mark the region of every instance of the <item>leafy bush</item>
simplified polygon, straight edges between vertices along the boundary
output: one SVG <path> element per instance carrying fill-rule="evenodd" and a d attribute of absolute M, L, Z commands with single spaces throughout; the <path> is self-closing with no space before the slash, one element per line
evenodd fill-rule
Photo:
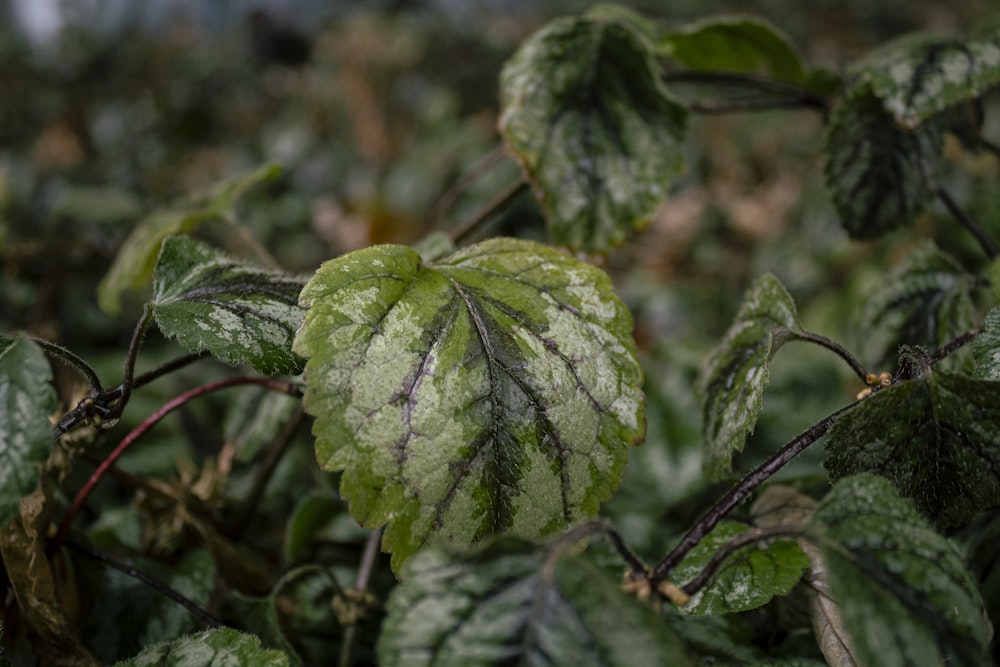
<path fill-rule="evenodd" d="M 428 233 L 412 245 L 380 244 L 342 254 L 303 276 L 283 271 L 241 223 L 241 202 L 282 176 L 271 164 L 151 214 L 135 225 L 95 290 L 104 312 L 121 317 L 138 295 L 149 294 L 125 351 L 121 380 L 109 388 L 83 354 L 24 331 L 0 337 L 0 553 L 13 604 L 4 614 L 12 659 L 59 664 L 311 664 L 452 665 L 537 664 L 986 665 L 997 657 L 991 622 L 998 618 L 997 536 L 1000 499 L 1000 272 L 990 224 L 981 225 L 974 160 L 997 160 L 1000 150 L 981 134 L 1000 73 L 1000 28 L 967 39 L 910 36 L 881 46 L 839 73 L 811 65 L 776 27 L 755 19 L 731 16 L 672 27 L 612 5 L 550 23 L 520 45 L 500 74 L 500 134 L 523 176 L 464 224 Z M 848 258 L 855 277 L 808 266 L 818 278 L 789 290 L 781 277 L 802 275 L 779 263 L 761 268 L 717 341 L 686 349 L 636 343 L 661 334 L 628 295 L 649 288 L 619 263 L 698 183 L 687 139 L 698 116 L 750 112 L 819 114 L 822 125 L 822 175 L 840 226 L 867 247 Z M 503 236 L 468 242 L 529 187 L 541 207 L 548 242 Z M 78 375 L 85 387 L 60 411 L 51 359 Z M 152 428 L 176 410 L 204 463 L 197 470 L 177 431 L 158 439 Z M 172 378 L 186 388 L 141 417 L 142 393 Z M 813 329 L 824 322 L 843 335 L 845 312 L 855 316 L 860 334 L 849 346 Z M 200 432 L 209 422 L 225 436 L 221 450 L 206 454 Z M 788 230 L 792 253 L 831 226 Z M 220 226 L 253 252 L 250 260 L 218 240 Z M 716 240 L 690 241 L 690 253 L 721 251 Z M 834 282 L 826 301 L 808 298 L 823 281 Z M 831 352 L 833 367 L 792 342 Z M 714 327 L 702 319 L 691 326 L 703 342 Z M 103 481 L 110 473 L 129 490 L 126 496 Z M 379 547 L 390 556 L 391 573 L 380 565 Z M 154 327 L 166 340 L 144 344 Z"/>

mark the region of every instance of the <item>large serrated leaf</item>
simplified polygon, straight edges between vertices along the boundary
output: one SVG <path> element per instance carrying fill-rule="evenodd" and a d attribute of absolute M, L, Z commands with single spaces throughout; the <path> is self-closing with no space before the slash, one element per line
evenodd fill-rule
<path fill-rule="evenodd" d="M 185 636 L 175 640 L 147 647 L 135 657 L 115 663 L 115 667 L 222 667 L 290 667 L 288 657 L 279 651 L 261 648 L 259 638 L 230 628 L 219 628 Z"/>
<path fill-rule="evenodd" d="M 581 557 L 563 557 L 554 563 L 542 548 L 508 539 L 475 553 L 458 554 L 436 549 L 425 549 L 406 565 L 402 583 L 394 589 L 387 604 L 388 612 L 378 644 L 379 664 L 385 667 L 482 667 L 506 665 L 601 667 L 641 665 L 689 665 L 680 641 L 658 616 L 621 592 L 616 581 Z"/>
<path fill-rule="evenodd" d="M 938 371 L 929 371 L 917 379 L 899 383 L 877 392 L 840 419 L 830 431 L 825 466 L 835 478 L 862 472 L 873 472 L 888 478 L 904 496 L 910 497 L 921 512 L 940 526 L 960 525 L 980 512 L 1000 503 L 1000 383 Z"/>
<path fill-rule="evenodd" d="M 685 132 L 686 109 L 673 99 L 662 85 L 651 45 L 628 24 L 596 18 L 558 19 L 527 40 L 503 68 L 500 84 L 503 110 L 499 124 L 508 148 L 521 163 L 545 209 L 551 240 L 576 250 L 603 252 L 623 241 L 630 229 L 644 224 L 666 198 L 673 178 L 684 168 L 680 145 Z"/>
<path fill-rule="evenodd" d="M 893 357 L 901 345 L 918 345 L 933 349 L 939 348 L 957 336 L 973 328 L 973 306 L 970 292 L 973 284 L 971 277 L 950 257 L 942 252 L 932 243 L 928 242 L 918 247 L 871 292 L 861 310 L 861 339 L 873 350 L 872 357 L 880 365 Z"/>
<path fill-rule="evenodd" d="M 834 110 L 827 125 L 825 144 L 826 163 L 825 178 L 843 225 L 852 237 L 863 239 L 873 238 L 893 229 L 910 224 L 925 208 L 934 196 L 935 162 L 941 151 L 943 136 L 937 123 L 925 123 L 912 130 L 900 127 L 868 87 L 863 85 L 855 88 Z"/>
<path fill-rule="evenodd" d="M 774 597 L 789 593 L 809 566 L 809 560 L 794 540 L 784 539 L 776 541 L 750 544 L 734 552 L 723 561 L 709 583 L 694 595 L 688 603 L 679 609 L 683 612 L 694 615 L 719 615 L 750 610 L 767 604 Z M 751 528 L 736 521 L 724 521 L 711 531 L 671 574 L 671 579 L 682 584 L 694 578 L 706 567 L 717 551 L 729 541 L 747 532 Z"/>
<path fill-rule="evenodd" d="M 836 602 L 856 658 L 862 665 L 930 667 L 944 664 L 974 667 L 991 664 L 986 650 L 990 631 L 975 581 L 966 568 L 964 554 L 954 543 L 935 532 L 907 500 L 900 498 L 887 480 L 873 475 L 859 475 L 839 481 L 823 501 L 810 522 L 812 538 L 821 549 L 831 598 Z"/>
<path fill-rule="evenodd" d="M 162 242 L 170 236 L 191 232 L 203 223 L 216 220 L 232 222 L 233 208 L 241 196 L 259 184 L 275 178 L 282 171 L 276 165 L 267 165 L 250 173 L 224 181 L 208 194 L 189 202 L 155 212 L 139 222 L 119 250 L 110 268 L 98 285 L 98 300 L 102 309 L 110 315 L 117 314 L 121 308 L 121 298 L 127 291 L 141 288 L 149 284 Z"/>
<path fill-rule="evenodd" d="M 302 362 L 291 350 L 294 335 L 304 316 L 304 309 L 298 305 L 298 296 L 304 284 L 303 280 L 263 269 L 233 258 L 189 237 L 171 237 L 165 240 L 155 270 L 153 296 L 150 306 L 161 331 L 193 353 L 207 350 L 215 357 L 232 366 L 247 362 L 260 372 L 269 374 L 300 373 Z"/>
<path fill-rule="evenodd" d="M 678 61 L 688 67 L 699 71 L 761 72 L 782 80 L 799 83 L 805 80 L 805 71 L 799 54 L 788 38 L 775 27 L 759 19 L 737 16 L 728 16 L 699 21 L 664 35 L 658 45 L 659 52 Z"/>
<path fill-rule="evenodd" d="M 581 517 L 594 514 L 616 488 L 630 446 L 642 437 L 644 419 L 640 369 L 631 337 L 631 317 L 603 272 L 547 247 L 526 241 L 496 238 L 458 252 L 430 267 L 413 250 L 403 246 L 378 246 L 351 253 L 323 265 L 303 290 L 302 299 L 310 307 L 293 349 L 307 358 L 305 408 L 315 417 L 316 455 L 323 468 L 343 471 L 341 491 L 358 521 L 370 528 L 388 523 L 384 541 L 396 567 L 435 532 L 465 545 L 507 530 L 531 536 L 552 532 Z"/>
<path fill-rule="evenodd" d="M 17 512 L 21 498 L 36 488 L 41 463 L 46 460 L 52 447 L 52 430 L 48 417 L 56 410 L 56 395 L 51 383 L 52 375 L 50 365 L 40 347 L 22 334 L 16 337 L 0 336 L 0 491 L 0 526 L 8 522 Z"/>
<path fill-rule="evenodd" d="M 721 343 L 714 349 L 703 366 L 698 385 L 698 393 L 702 401 L 702 422 L 706 445 L 704 464 L 706 474 L 714 480 L 730 474 L 732 454 L 743 449 L 747 435 L 752 433 L 761 407 L 763 391 L 768 379 L 768 365 L 778 349 L 801 329 L 793 300 L 779 280 L 770 273 L 758 279 L 744 297 L 743 305 Z"/>
<path fill-rule="evenodd" d="M 958 103 L 974 99 L 1000 81 L 1000 30 L 995 29 L 990 33 L 975 41 L 919 35 L 901 38 L 882 47 L 868 56 L 854 68 L 869 85 L 884 107 L 901 127 L 914 128 L 929 118 Z"/>
<path fill-rule="evenodd" d="M 972 342 L 972 351 L 975 362 L 975 376 L 987 380 L 1000 381 L 1000 305 L 990 310 L 984 321 L 980 332 Z"/>

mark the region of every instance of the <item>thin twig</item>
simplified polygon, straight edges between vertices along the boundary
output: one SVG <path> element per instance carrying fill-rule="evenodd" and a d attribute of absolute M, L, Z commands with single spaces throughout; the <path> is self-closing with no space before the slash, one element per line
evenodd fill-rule
<path fill-rule="evenodd" d="M 80 373 L 88 383 L 91 395 L 98 395 L 102 390 L 102 384 L 95 370 L 80 357 L 66 348 L 58 344 L 41 338 L 31 337 L 32 341 L 37 344 L 46 352 L 70 366 Z"/>
<path fill-rule="evenodd" d="M 504 206 L 510 203 L 530 187 L 526 181 L 521 180 L 512 184 L 488 202 L 476 212 L 464 221 L 455 229 L 450 234 L 451 239 L 455 244 L 459 243 L 483 224 L 489 220 Z"/>
<path fill-rule="evenodd" d="M 867 382 L 868 373 L 859 360 L 854 357 L 844 346 L 822 335 L 806 331 L 789 331 L 790 335 L 797 340 L 813 343 L 829 350 L 836 354 L 849 365 L 852 370 L 863 382 Z"/>
<path fill-rule="evenodd" d="M 999 146 L 984 138 L 980 136 L 978 139 L 979 146 L 992 154 L 996 157 L 1000 158 L 1000 146 Z"/>
<path fill-rule="evenodd" d="M 355 584 L 353 590 L 358 594 L 364 594 L 367 588 L 377 560 L 383 529 L 379 528 L 370 533 L 366 542 Z M 353 663 L 353 650 L 358 634 L 358 623 L 351 623 L 346 626 L 342 640 L 340 658 L 339 663 L 340 667 L 351 667 Z"/>
<path fill-rule="evenodd" d="M 427 228 L 431 228 L 439 224 L 443 216 L 466 191 L 498 162 L 504 155 L 503 144 L 499 144 L 486 154 L 477 159 L 445 193 L 438 199 L 427 219 Z"/>
<path fill-rule="evenodd" d="M 993 260 L 1000 256 L 1000 247 L 972 217 L 969 213 L 965 211 L 943 187 L 938 187 L 937 192 L 938 196 L 952 215 L 973 235 L 989 259 Z"/>
<path fill-rule="evenodd" d="M 772 96 L 746 96 L 719 100 L 692 102 L 687 105 L 692 112 L 707 115 L 716 115 L 754 111 L 768 111 L 780 109 L 794 109 L 801 108 L 810 109 L 823 108 L 812 102 L 793 98 L 780 98 Z"/>
<path fill-rule="evenodd" d="M 942 360 L 970 342 L 979 335 L 981 331 L 981 327 L 977 327 L 958 336 L 937 349 L 930 357 L 931 363 L 936 363 Z"/>
<path fill-rule="evenodd" d="M 801 531 L 800 527 L 786 526 L 775 526 L 764 528 L 754 528 L 731 539 L 721 546 L 712 556 L 709 561 L 696 576 L 682 586 L 683 592 L 690 596 L 694 595 L 704 587 L 711 579 L 725 560 L 735 552 L 753 543 L 782 536 L 799 535 Z"/>
<path fill-rule="evenodd" d="M 112 409 L 112 418 L 119 417 L 130 399 L 133 388 L 134 371 L 139 349 L 141 342 L 152 319 L 152 310 L 148 305 L 143 309 L 143 314 L 137 324 L 131 340 L 124 365 L 122 382 L 120 386 L 120 397 Z"/>
<path fill-rule="evenodd" d="M 134 378 L 132 384 L 132 388 L 136 389 L 140 388 L 164 375 L 168 374 L 202 359 L 209 357 L 211 355 L 206 350 L 199 353 L 189 354 L 170 361 L 156 368 L 142 374 Z"/>
<path fill-rule="evenodd" d="M 678 543 L 654 568 L 651 578 L 654 585 L 667 578 L 672 571 L 703 538 L 723 519 L 758 487 L 822 436 L 846 413 L 858 405 L 857 401 L 836 411 L 811 427 L 782 447 L 769 458 L 741 479 L 694 524 Z"/>
<path fill-rule="evenodd" d="M 807 88 L 791 83 L 757 75 L 735 72 L 705 72 L 685 70 L 663 75 L 662 80 L 666 82 L 683 82 L 695 84 L 706 84 L 745 88 L 770 93 L 797 100 L 801 105 L 826 110 L 830 104 L 827 98 Z"/>
<path fill-rule="evenodd" d="M 186 609 L 207 627 L 212 628 L 225 626 L 222 622 L 197 604 L 179 592 L 130 565 L 114 558 L 108 554 L 92 549 L 84 545 L 68 540 L 63 540 L 62 545 L 89 557 L 97 560 L 149 586 Z"/>

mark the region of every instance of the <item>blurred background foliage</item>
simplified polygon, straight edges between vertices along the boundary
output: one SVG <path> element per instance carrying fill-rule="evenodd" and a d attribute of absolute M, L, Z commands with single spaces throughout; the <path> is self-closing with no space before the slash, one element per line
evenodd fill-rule
<path fill-rule="evenodd" d="M 500 68 L 522 40 L 555 16 L 580 13 L 591 4 L 566 0 L 297 0 L 277 1 L 0 0 L 0 331 L 23 330 L 62 343 L 92 363 L 109 385 L 116 383 L 141 300 L 113 319 L 97 306 L 96 288 L 126 236 L 141 217 L 228 177 L 273 161 L 284 167 L 281 177 L 253 191 L 240 203 L 240 222 L 288 271 L 312 273 L 323 260 L 376 242 L 412 243 L 434 229 L 456 229 L 520 176 L 515 164 L 497 152 L 497 81 Z M 636 549 L 654 559 L 716 493 L 701 478 L 699 408 L 691 392 L 701 357 L 719 340 L 753 277 L 772 271 L 790 288 L 807 328 L 845 342 L 866 362 L 866 348 L 855 334 L 857 300 L 918 241 L 929 235 L 976 270 L 979 250 L 934 208 L 915 226 L 873 243 L 850 242 L 837 221 L 822 182 L 822 118 L 813 110 L 693 117 L 686 175 L 648 228 L 603 261 L 636 318 L 636 335 L 647 371 L 648 443 L 635 451 L 619 496 L 606 507 Z M 676 24 L 725 12 L 761 16 L 786 32 L 809 62 L 837 71 L 868 49 L 913 29 L 969 34 L 998 13 L 987 0 L 820 0 L 800 4 L 782 0 L 625 2 L 650 17 Z M 266 424 L 258 406 L 245 398 L 211 397 L 155 430 L 122 464 L 134 474 L 158 475 L 212 503 L 253 491 L 260 461 L 239 436 L 250 422 L 259 433 L 276 434 L 290 407 Z M 318 520 L 312 507 L 337 508 L 335 479 L 316 470 L 305 425 L 298 430 L 300 446 L 280 460 L 261 495 L 250 541 L 276 563 L 318 559 L 340 563 L 349 582 L 364 538 L 340 507 L 336 520 Z M 738 467 L 745 469 L 822 416 L 852 399 L 859 388 L 848 370 L 817 348 L 792 346 L 776 361 L 759 426 Z M 89 505 L 124 508 L 91 518 L 94 542 L 146 554 L 191 549 L 192 539 L 151 521 L 171 519 L 131 501 L 135 490 L 108 484 Z M 957 174 L 954 190 L 986 228 L 1000 233 L 996 201 L 997 160 L 949 143 L 946 156 Z M 207 362 L 138 392 L 120 429 L 136 423 L 174 393 L 228 371 Z M 495 215 L 476 238 L 501 234 L 545 240 L 540 211 L 526 194 Z M 210 225 L 197 231 L 236 255 L 255 256 L 244 235 Z M 180 351 L 151 333 L 140 359 L 140 370 L 176 356 Z M 298 608 L 313 611 L 316 582 L 307 578 L 288 588 Z M 306 616 L 300 640 L 320 655 L 334 638 L 308 629 L 321 622 Z M 987 99 L 985 137 L 1000 140 L 995 94 Z M 817 471 L 818 449 L 791 466 L 786 478 Z M 72 404 L 77 379 L 57 368 L 64 403 Z M 674 92 L 686 100 L 710 98 L 716 91 L 677 85 Z M 286 551 L 294 534 L 298 551 Z"/>

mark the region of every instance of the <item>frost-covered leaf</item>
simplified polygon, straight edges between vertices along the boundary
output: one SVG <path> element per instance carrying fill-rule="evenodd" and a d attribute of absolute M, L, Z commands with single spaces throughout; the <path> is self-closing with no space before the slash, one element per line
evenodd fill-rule
<path fill-rule="evenodd" d="M 376 246 L 325 263 L 301 292 L 309 309 L 293 349 L 307 358 L 305 409 L 315 416 L 316 456 L 324 469 L 344 470 L 340 489 L 356 519 L 369 528 L 388 523 L 383 546 L 392 552 L 395 566 L 421 546 L 433 532 L 466 545 L 502 531 L 534 536 L 558 530 L 580 517 L 593 515 L 616 488 L 630 445 L 641 439 L 644 419 L 640 369 L 631 337 L 632 317 L 614 293 L 609 278 L 600 270 L 539 244 L 511 239 L 494 239 L 462 250 L 428 267 L 414 250 L 403 246 Z"/>
<path fill-rule="evenodd" d="M 980 39 L 968 40 L 920 35 L 905 37 L 885 45 L 868 56 L 854 68 L 868 84 L 895 121 L 903 127 L 914 128 L 929 118 L 958 103 L 973 99 L 1000 82 L 1000 29 L 995 29 Z"/>
<path fill-rule="evenodd" d="M 52 429 L 48 417 L 56 410 L 56 395 L 51 383 L 52 375 L 49 363 L 39 346 L 21 333 L 18 337 L 0 336 L 0 491 L 0 526 L 16 515 L 22 497 L 34 490 L 37 484 L 41 463 L 46 460 L 52 447 Z"/>
<path fill-rule="evenodd" d="M 424 549 L 405 566 L 401 584 L 394 589 L 387 604 L 388 612 L 377 647 L 379 662 L 383 667 L 485 667 L 494 665 L 571 666 L 689 665 L 680 641 L 659 616 L 619 590 L 620 583 L 582 557 L 566 556 L 554 562 L 546 550 L 520 541 L 503 540 L 475 553 L 460 554 L 438 549 Z"/>
<path fill-rule="evenodd" d="M 859 475 L 839 481 L 823 501 L 811 520 L 811 537 L 820 548 L 827 571 L 830 595 L 837 604 L 858 662 L 864 665 L 926 667 L 948 665 L 976 667 L 990 664 L 987 647 L 990 631 L 975 581 L 966 568 L 964 553 L 954 543 L 935 532 L 907 500 L 899 497 L 887 480 L 873 475 Z"/>
<path fill-rule="evenodd" d="M 717 479 L 730 474 L 732 454 L 743 449 L 747 435 L 752 433 L 761 407 L 763 390 L 768 380 L 768 366 L 776 351 L 800 330 L 793 300 L 779 280 L 770 273 L 757 280 L 744 297 L 742 307 L 724 338 L 707 359 L 700 376 L 698 392 L 703 402 L 702 419 L 705 441 L 705 471 L 710 478 Z"/>
<path fill-rule="evenodd" d="M 920 511 L 938 525 L 947 526 L 962 524 L 980 512 L 1000 503 L 1000 382 L 970 378 L 932 369 L 916 379 L 898 383 L 875 393 L 839 420 L 830 431 L 825 466 L 835 479 L 860 472 L 872 472 L 888 478 L 904 496 L 910 497 Z"/>
<path fill-rule="evenodd" d="M 861 312 L 861 339 L 874 352 L 873 356 L 880 365 L 894 356 L 901 345 L 920 345 L 934 350 L 973 327 L 973 306 L 970 294 L 972 279 L 952 258 L 941 252 L 933 243 L 926 243 L 916 249 L 884 279 L 883 283 L 871 293 Z"/>
<path fill-rule="evenodd" d="M 798 582 L 809 565 L 809 561 L 801 549 L 793 540 L 783 539 L 751 543 L 733 552 L 721 564 L 708 584 L 694 595 L 688 603 L 680 608 L 682 612 L 695 615 L 719 615 L 750 610 L 767 604 L 773 597 L 787 594 Z M 687 583 L 701 572 L 717 552 L 728 542 L 752 529 L 744 524 L 733 521 L 724 521 L 709 533 L 672 572 L 671 579 L 681 584 Z"/>
<path fill-rule="evenodd" d="M 193 353 L 205 350 L 227 364 L 249 363 L 260 372 L 270 374 L 299 373 L 303 361 L 290 350 L 294 335 L 304 316 L 304 309 L 298 305 L 298 295 L 305 281 L 263 269 L 233 258 L 189 237 L 179 236 L 165 239 L 156 267 L 151 308 L 161 331 Z"/>
<path fill-rule="evenodd" d="M 900 127 L 866 86 L 859 86 L 834 109 L 827 124 L 825 143 L 826 164 L 825 179 L 843 226 L 852 237 L 862 239 L 874 238 L 893 229 L 910 224 L 923 211 L 934 196 L 935 162 L 941 151 L 943 136 L 937 123 L 925 123 L 912 130 Z"/>
<path fill-rule="evenodd" d="M 191 232 L 203 223 L 211 221 L 232 221 L 233 209 L 240 197 L 258 184 L 275 178 L 281 171 L 277 166 L 269 165 L 260 168 L 253 172 L 223 182 L 207 195 L 173 207 L 154 212 L 139 222 L 119 250 L 110 268 L 98 286 L 98 301 L 103 311 L 113 315 L 120 311 L 122 297 L 127 291 L 141 288 L 149 284 L 161 245 L 167 237 Z"/>
<path fill-rule="evenodd" d="M 552 241 L 576 250 L 603 252 L 621 243 L 632 228 L 643 225 L 666 198 L 673 178 L 683 170 L 681 147 L 686 125 L 686 109 L 673 99 L 662 84 L 651 44 L 626 23 L 598 18 L 558 19 L 527 40 L 506 64 L 500 77 L 502 110 L 500 125 L 508 149 L 521 163 L 544 208 Z"/>
<path fill-rule="evenodd" d="M 992 381 L 1000 381 L 1000 305 L 990 310 L 984 321 L 980 332 L 972 342 L 972 351 L 976 366 L 975 371 L 976 377 Z"/>
<path fill-rule="evenodd" d="M 770 24 L 759 19 L 736 16 L 729 16 L 699 21 L 666 34 L 657 45 L 660 54 L 674 59 L 692 69 L 703 71 L 720 71 L 768 74 L 778 79 L 799 83 L 805 80 L 805 71 L 799 54 L 786 35 Z"/>
<path fill-rule="evenodd" d="M 259 637 L 229 628 L 219 628 L 185 636 L 175 640 L 147 647 L 136 656 L 116 663 L 116 667 L 289 667 L 289 658 L 279 651 L 261 648 Z"/>

